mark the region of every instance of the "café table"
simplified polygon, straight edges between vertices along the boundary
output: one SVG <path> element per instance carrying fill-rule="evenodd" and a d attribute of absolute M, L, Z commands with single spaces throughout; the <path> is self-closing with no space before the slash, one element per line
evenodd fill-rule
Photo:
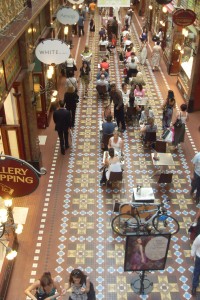
<path fill-rule="evenodd" d="M 153 164 L 156 167 L 158 167 L 158 170 L 157 170 L 153 173 L 151 177 L 156 176 L 154 175 L 164 173 L 166 172 L 168 168 L 166 167 L 170 166 L 174 166 L 175 164 L 171 153 L 161 153 L 153 152 L 155 153 L 151 153 L 151 156 Z"/>
<path fill-rule="evenodd" d="M 148 103 L 149 98 L 147 97 L 135 97 L 134 105 L 142 106 L 146 106 Z"/>
<path fill-rule="evenodd" d="M 138 189 L 137 188 L 133 188 L 133 202 L 140 203 L 154 203 L 155 198 L 153 190 L 151 187 L 141 187 L 139 190 L 139 191 L 137 191 Z"/>

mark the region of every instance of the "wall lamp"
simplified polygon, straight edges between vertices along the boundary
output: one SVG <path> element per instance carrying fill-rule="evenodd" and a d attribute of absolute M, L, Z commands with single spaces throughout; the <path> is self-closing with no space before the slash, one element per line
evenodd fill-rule
<path fill-rule="evenodd" d="M 7 247 L 0 239 L 0 243 L 6 248 L 6 258 L 9 260 L 13 260 L 17 255 L 17 251 L 12 249 L 13 248 Z"/>

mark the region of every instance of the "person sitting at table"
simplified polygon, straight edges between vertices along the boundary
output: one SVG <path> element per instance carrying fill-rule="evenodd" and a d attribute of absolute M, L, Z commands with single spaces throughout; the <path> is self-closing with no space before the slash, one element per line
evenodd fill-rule
<path fill-rule="evenodd" d="M 102 126 L 103 134 L 108 135 L 112 134 L 117 126 L 116 122 L 112 122 L 112 115 L 110 115 L 106 118 L 108 119 L 104 122 L 103 122 Z"/>
<path fill-rule="evenodd" d="M 119 133 L 116 131 L 114 131 L 113 135 L 114 136 L 109 139 L 108 148 L 114 148 L 114 149 L 117 153 L 122 154 L 123 152 L 124 143 L 121 137 L 119 137 Z"/>
<path fill-rule="evenodd" d="M 152 110 L 148 107 L 144 107 L 144 109 L 141 113 L 141 117 L 140 118 L 139 123 L 144 124 L 144 123 L 148 123 L 149 118 L 154 118 L 154 114 Z"/>
<path fill-rule="evenodd" d="M 109 105 L 107 105 L 102 113 L 102 118 L 103 122 L 106 122 L 108 117 L 111 116 L 112 118 L 111 106 Z"/>
<path fill-rule="evenodd" d="M 120 158 L 116 155 L 115 154 L 115 150 L 112 148 L 111 147 L 107 153 L 106 153 L 107 155 L 105 159 L 104 165 L 103 168 L 102 179 L 101 177 L 100 184 L 101 186 L 106 184 L 107 180 L 108 182 L 110 177 L 110 172 L 121 172 L 122 170 L 121 164 L 120 162 Z"/>
<path fill-rule="evenodd" d="M 128 48 L 133 47 L 133 42 L 131 41 L 131 37 L 128 35 L 127 39 L 124 41 L 124 50 L 125 52 L 128 47 L 130 47 Z"/>
<path fill-rule="evenodd" d="M 137 63 L 136 63 L 134 58 L 130 60 L 132 61 L 131 62 L 126 64 L 127 72 L 126 83 L 128 83 L 130 78 L 136 76 L 137 72 L 138 72 L 137 67 Z"/>
<path fill-rule="evenodd" d="M 136 86 L 134 92 L 134 96 L 137 97 L 144 97 L 145 95 L 145 90 L 144 90 L 142 85 L 140 84 L 136 84 Z"/>
<path fill-rule="evenodd" d="M 98 79 L 96 83 L 96 88 L 98 92 L 98 86 L 102 86 L 100 87 L 105 86 L 106 87 L 106 91 L 108 91 L 109 85 L 108 79 L 107 81 L 104 74 L 101 74 L 99 81 Z"/>
<path fill-rule="evenodd" d="M 107 30 L 106 29 L 104 26 L 102 26 L 99 32 L 99 39 L 103 39 L 101 38 L 106 37 Z"/>
<path fill-rule="evenodd" d="M 139 60 L 134 51 L 132 51 L 131 54 L 131 56 L 127 58 L 126 63 L 130 63 L 132 59 L 134 59 L 136 64 L 138 65 L 139 64 Z"/>
<path fill-rule="evenodd" d="M 146 138 L 146 133 L 153 132 L 157 132 L 157 125 L 154 124 L 154 118 L 148 118 L 148 124 L 143 127 L 140 129 L 141 135 L 144 141 L 147 146 L 150 144 L 149 141 L 148 141 L 144 138 Z"/>
<path fill-rule="evenodd" d="M 109 76 L 108 72 L 105 72 L 107 71 L 103 68 L 101 69 L 100 70 L 97 74 L 96 79 L 99 80 L 102 74 L 104 75 L 106 80 L 109 81 Z"/>
<path fill-rule="evenodd" d="M 101 70 L 102 68 L 105 69 L 106 72 L 109 73 L 109 64 L 106 57 L 104 58 L 103 58 L 102 62 L 100 64 Z"/>
<path fill-rule="evenodd" d="M 106 36 L 104 36 L 100 39 L 99 44 L 99 46 L 103 46 L 107 47 L 109 43 L 109 42 L 106 38 Z"/>

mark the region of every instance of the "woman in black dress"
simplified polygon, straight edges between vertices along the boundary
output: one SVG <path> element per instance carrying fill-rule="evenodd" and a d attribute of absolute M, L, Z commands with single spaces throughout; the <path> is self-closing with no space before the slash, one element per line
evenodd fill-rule
<path fill-rule="evenodd" d="M 94 37 L 95 27 L 94 17 L 92 16 L 90 20 L 89 26 L 90 28 L 91 37 Z"/>

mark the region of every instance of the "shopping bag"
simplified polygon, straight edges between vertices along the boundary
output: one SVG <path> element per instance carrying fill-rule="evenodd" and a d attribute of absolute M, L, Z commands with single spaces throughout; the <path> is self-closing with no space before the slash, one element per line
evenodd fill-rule
<path fill-rule="evenodd" d="M 173 139 L 173 134 L 172 130 L 168 129 L 164 132 L 164 133 L 162 137 L 165 142 L 172 143 Z"/>

